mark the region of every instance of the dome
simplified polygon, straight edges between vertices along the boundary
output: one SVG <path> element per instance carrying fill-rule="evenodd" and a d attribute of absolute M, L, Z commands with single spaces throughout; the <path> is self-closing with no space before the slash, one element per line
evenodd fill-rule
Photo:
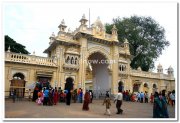
<path fill-rule="evenodd" d="M 172 67 L 170 66 L 168 69 L 168 71 L 174 71 Z"/>
<path fill-rule="evenodd" d="M 162 65 L 159 63 L 160 64 L 156 67 L 161 68 L 162 68 Z"/>
<path fill-rule="evenodd" d="M 92 24 L 92 27 L 99 27 L 105 29 L 104 26 L 101 21 L 99 17 L 98 17 L 96 21 Z"/>

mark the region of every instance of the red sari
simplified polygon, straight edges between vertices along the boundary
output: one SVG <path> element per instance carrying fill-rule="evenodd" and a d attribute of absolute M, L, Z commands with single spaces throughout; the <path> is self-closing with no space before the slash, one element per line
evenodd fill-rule
<path fill-rule="evenodd" d="M 86 92 L 84 96 L 84 99 L 83 108 L 81 109 L 85 110 L 89 110 L 90 96 L 89 92 Z"/>
<path fill-rule="evenodd" d="M 58 100 L 58 92 L 56 91 L 55 90 L 53 98 L 54 104 L 55 106 L 57 104 Z"/>

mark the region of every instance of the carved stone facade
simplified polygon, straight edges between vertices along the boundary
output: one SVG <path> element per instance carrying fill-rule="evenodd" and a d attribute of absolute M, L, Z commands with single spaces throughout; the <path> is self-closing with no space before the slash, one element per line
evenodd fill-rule
<path fill-rule="evenodd" d="M 26 86 L 37 81 L 41 80 L 45 80 L 50 82 L 53 87 L 59 87 L 64 88 L 67 78 L 71 78 L 73 82 L 75 88 L 81 88 L 85 91 L 87 89 L 91 89 L 95 91 L 99 90 L 104 91 L 110 90 L 111 94 L 116 94 L 118 90 L 118 85 L 121 80 L 123 89 L 133 91 L 135 92 L 140 91 L 146 91 L 150 94 L 155 90 L 159 91 L 165 89 L 168 91 L 171 91 L 175 89 L 175 79 L 173 75 L 173 69 L 170 67 L 168 70 L 168 74 L 163 74 L 163 69 L 161 65 L 158 66 L 158 73 L 148 72 L 142 71 L 140 67 L 138 70 L 132 70 L 130 67 L 130 59 L 129 44 L 127 40 L 123 41 L 118 41 L 118 38 L 116 26 L 114 25 L 112 29 L 112 34 L 106 34 L 105 28 L 103 24 L 99 18 L 94 22 L 89 29 L 86 24 L 88 20 L 83 16 L 80 21 L 80 25 L 74 32 L 70 31 L 66 32 L 67 27 L 64 20 L 63 20 L 59 26 L 59 31 L 57 35 L 53 33 L 50 37 L 49 47 L 43 53 L 47 53 L 48 57 L 41 57 L 33 55 L 27 55 L 14 53 L 10 52 L 10 48 L 5 54 L 5 91 L 10 91 L 10 82 L 15 76 L 16 73 L 21 73 L 24 77 L 26 84 L 24 88 L 26 89 Z M 93 60 L 100 60 L 101 64 L 93 63 Z"/>

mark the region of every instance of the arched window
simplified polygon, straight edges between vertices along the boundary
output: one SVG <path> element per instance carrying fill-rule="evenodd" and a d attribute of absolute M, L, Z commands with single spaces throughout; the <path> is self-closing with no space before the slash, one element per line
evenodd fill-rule
<path fill-rule="evenodd" d="M 68 56 L 66 60 L 67 65 L 70 61 L 70 57 Z"/>
<path fill-rule="evenodd" d="M 77 56 L 75 59 L 75 65 L 77 65 Z"/>
<path fill-rule="evenodd" d="M 148 84 L 146 83 L 144 83 L 144 87 L 148 87 Z"/>
<path fill-rule="evenodd" d="M 157 88 L 157 85 L 155 84 L 153 84 L 153 88 Z"/>
<path fill-rule="evenodd" d="M 71 64 L 74 64 L 74 57 L 71 57 Z"/>

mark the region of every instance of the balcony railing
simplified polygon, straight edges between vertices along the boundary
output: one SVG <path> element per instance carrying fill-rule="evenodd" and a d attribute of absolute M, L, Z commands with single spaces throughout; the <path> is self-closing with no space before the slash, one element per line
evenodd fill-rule
<path fill-rule="evenodd" d="M 33 55 L 29 55 L 16 53 L 9 52 L 5 52 L 5 61 L 12 62 L 24 63 L 29 64 L 43 65 L 48 66 L 56 66 L 55 62 L 53 58 L 42 57 Z"/>

